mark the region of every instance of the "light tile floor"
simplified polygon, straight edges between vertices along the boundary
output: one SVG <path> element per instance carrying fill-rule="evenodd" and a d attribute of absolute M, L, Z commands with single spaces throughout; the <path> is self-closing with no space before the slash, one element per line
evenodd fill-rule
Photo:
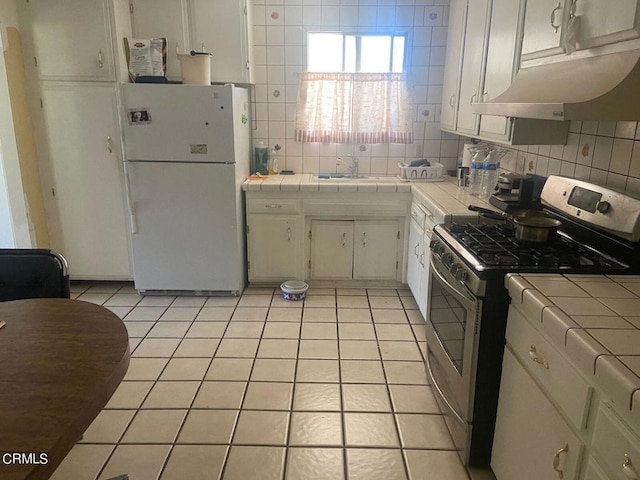
<path fill-rule="evenodd" d="M 403 480 L 467 480 L 425 375 L 423 360 L 424 322 L 408 289 L 310 289 L 304 302 L 283 301 L 277 288 L 248 288 L 240 298 L 138 296 L 131 284 L 97 283 L 73 283 L 72 297 L 106 306 L 122 318 L 128 329 L 132 353 L 129 370 L 115 394 L 54 474 L 52 480 L 96 480 L 128 473 L 131 480 L 270 480 Z"/>

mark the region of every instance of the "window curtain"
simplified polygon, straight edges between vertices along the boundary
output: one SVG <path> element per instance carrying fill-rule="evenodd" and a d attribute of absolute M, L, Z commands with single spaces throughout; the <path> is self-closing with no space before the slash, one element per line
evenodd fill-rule
<path fill-rule="evenodd" d="M 404 74 L 394 73 L 324 73 L 306 72 L 301 75 L 297 99 L 295 139 L 302 142 L 357 143 L 363 144 L 394 143 L 408 144 L 413 142 L 413 104 Z"/>

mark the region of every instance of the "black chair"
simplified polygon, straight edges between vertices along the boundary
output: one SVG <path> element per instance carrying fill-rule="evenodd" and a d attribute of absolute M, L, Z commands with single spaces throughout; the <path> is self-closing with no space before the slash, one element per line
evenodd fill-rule
<path fill-rule="evenodd" d="M 49 249 L 0 249 L 0 301 L 4 301 L 33 298 L 70 298 L 70 283 L 67 262 L 63 256 Z"/>

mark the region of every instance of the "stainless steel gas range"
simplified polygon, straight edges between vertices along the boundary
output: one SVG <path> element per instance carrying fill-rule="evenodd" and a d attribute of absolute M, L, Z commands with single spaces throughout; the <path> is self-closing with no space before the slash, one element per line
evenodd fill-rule
<path fill-rule="evenodd" d="M 447 424 L 463 462 L 470 467 L 488 467 L 490 462 L 501 373 L 509 295 L 504 286 L 504 274 L 511 272 L 564 273 L 579 274 L 628 274 L 640 272 L 640 201 L 603 187 L 569 178 L 550 176 L 545 183 L 541 196 L 544 213 L 561 221 L 557 234 L 548 242 L 525 242 L 516 240 L 514 230 L 509 223 L 450 224 L 436 226 L 431 244 L 431 261 L 426 335 L 427 341 L 426 368 Z"/>

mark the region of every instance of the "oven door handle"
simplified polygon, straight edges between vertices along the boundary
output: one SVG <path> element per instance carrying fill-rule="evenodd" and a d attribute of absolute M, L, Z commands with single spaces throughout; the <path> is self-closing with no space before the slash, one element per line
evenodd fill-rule
<path fill-rule="evenodd" d="M 451 404 L 445 395 L 443 391 L 437 383 L 435 376 L 433 374 L 429 358 L 430 352 L 428 345 L 425 357 L 425 362 L 427 370 L 433 386 L 454 417 L 458 420 L 458 422 L 464 425 L 466 422 L 462 417 L 455 409 Z"/>
<path fill-rule="evenodd" d="M 460 286 L 464 288 L 464 290 L 460 290 L 450 283 L 447 280 L 443 275 L 438 269 L 436 264 L 434 261 L 435 257 L 432 251 L 431 253 L 431 270 L 438 279 L 453 292 L 458 295 L 462 297 L 468 301 L 471 308 L 473 308 L 476 303 L 476 298 L 469 290 L 466 286 L 461 283 Z"/>

